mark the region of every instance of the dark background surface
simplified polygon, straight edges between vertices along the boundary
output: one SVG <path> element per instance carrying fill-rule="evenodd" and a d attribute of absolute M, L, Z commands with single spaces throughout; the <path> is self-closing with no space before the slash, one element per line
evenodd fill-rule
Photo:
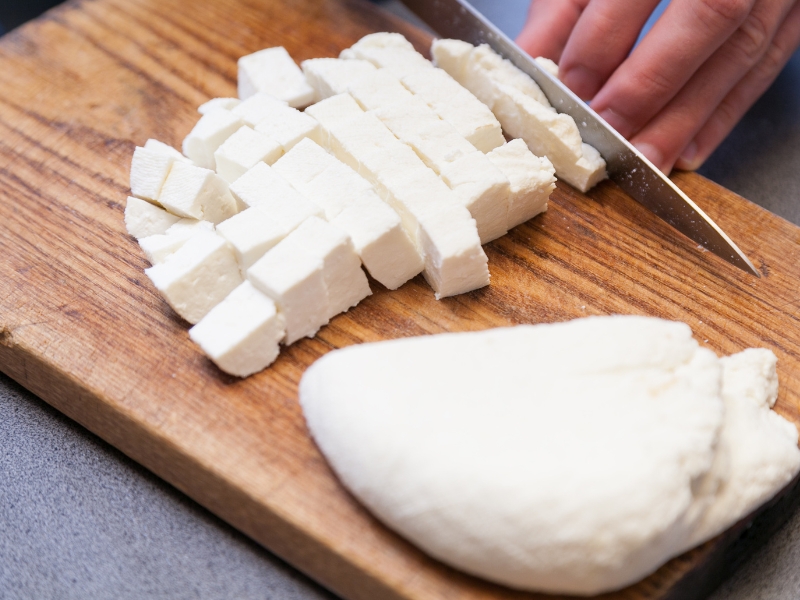
<path fill-rule="evenodd" d="M 0 373 L 0 599 L 121 599 L 160 598 L 321 600 L 334 597 L 95 436 L 83 429 Z M 751 111 L 700 173 L 795 223 L 800 225 L 800 55 L 795 56 L 773 87 Z M 713 600 L 796 600 L 800 595 L 800 515 L 794 515 L 788 524 L 713 595 Z M 474 0 L 474 5 L 513 37 L 522 25 L 528 0 Z M 55 3 L 46 0 L 0 1 L 0 32 L 10 30 Z M 387 9 L 404 14 L 396 0 L 383 0 Z"/>

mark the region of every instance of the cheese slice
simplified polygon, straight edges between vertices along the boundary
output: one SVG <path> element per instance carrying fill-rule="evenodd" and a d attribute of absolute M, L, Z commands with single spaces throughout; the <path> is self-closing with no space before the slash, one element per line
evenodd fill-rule
<path fill-rule="evenodd" d="M 129 234 L 138 239 L 149 236 L 163 233 L 172 225 L 178 221 L 180 217 L 173 215 L 149 202 L 133 197 L 128 197 L 125 210 L 124 217 L 126 228 Z"/>
<path fill-rule="evenodd" d="M 223 142 L 240 128 L 245 123 L 230 111 L 223 109 L 217 109 L 209 112 L 202 116 L 191 131 L 183 141 L 183 153 L 198 166 L 208 169 L 215 169 L 214 152 L 221 146 Z"/>
<path fill-rule="evenodd" d="M 262 50 L 246 56 L 241 57 L 238 61 L 238 94 L 240 99 L 244 100 L 259 92 L 263 92 L 286 102 L 291 106 L 299 108 L 309 105 L 314 101 L 314 90 L 308 84 L 302 72 L 283 47 L 275 47 Z"/>
<path fill-rule="evenodd" d="M 247 126 L 243 126 L 223 143 L 214 154 L 217 174 L 228 183 L 232 183 L 250 169 L 260 162 L 271 165 L 283 155 L 284 151 L 282 145 L 265 134 L 258 132 Z"/>
<path fill-rule="evenodd" d="M 219 368 L 227 373 L 240 377 L 246 377 L 262 370 L 274 362 L 280 351 L 279 343 L 285 336 L 285 324 L 283 315 L 279 313 L 274 302 L 246 281 L 235 289 L 216 306 L 197 324 L 189 330 L 189 336 Z"/>
<path fill-rule="evenodd" d="M 170 212 L 179 216 L 218 223 L 238 213 L 237 203 L 230 192 L 227 184 L 214 171 L 180 162 L 175 162 L 161 190 L 158 200 Z"/>

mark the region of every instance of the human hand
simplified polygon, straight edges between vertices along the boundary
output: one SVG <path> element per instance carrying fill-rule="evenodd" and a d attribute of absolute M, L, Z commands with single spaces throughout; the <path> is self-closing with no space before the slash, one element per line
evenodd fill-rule
<path fill-rule="evenodd" d="M 658 4 L 658 0 L 532 0 L 527 23 L 517 41 L 531 56 L 545 56 L 559 63 L 561 80 L 583 99 L 592 99 L 591 107 L 667 174 L 674 167 L 693 170 L 701 166 L 757 99 L 766 91 L 800 43 L 800 0 L 673 0 L 634 52 L 630 52 L 645 22 Z"/>

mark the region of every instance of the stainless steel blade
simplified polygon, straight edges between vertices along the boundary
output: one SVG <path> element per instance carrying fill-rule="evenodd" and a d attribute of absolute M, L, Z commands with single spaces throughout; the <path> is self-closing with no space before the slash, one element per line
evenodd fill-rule
<path fill-rule="evenodd" d="M 760 273 L 733 241 L 680 189 L 623 137 L 557 79 L 545 71 L 528 55 L 465 0 L 401 0 L 436 32 L 443 37 L 458 39 L 477 45 L 485 43 L 534 79 L 557 110 L 573 117 L 584 141 L 597 148 L 607 163 L 610 178 L 632 197 L 676 229 L 700 245 L 734 265 L 760 278 Z"/>

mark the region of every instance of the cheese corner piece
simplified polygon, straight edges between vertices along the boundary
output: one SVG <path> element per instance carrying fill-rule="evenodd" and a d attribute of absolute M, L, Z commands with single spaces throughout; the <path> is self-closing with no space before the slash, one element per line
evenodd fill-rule
<path fill-rule="evenodd" d="M 487 157 L 510 181 L 510 189 L 507 226 L 509 230 L 547 210 L 547 203 L 550 195 L 555 188 L 555 171 L 549 159 L 535 156 L 522 139 L 516 139 L 488 153 Z"/>
<path fill-rule="evenodd" d="M 243 281 L 232 249 L 223 238 L 212 232 L 200 232 L 191 237 L 184 245 L 162 263 L 149 268 L 145 272 L 159 291 L 176 313 L 190 323 L 197 323 Z"/>
<path fill-rule="evenodd" d="M 189 336 L 220 369 L 234 376 L 246 377 L 262 370 L 274 362 L 280 351 L 279 343 L 285 336 L 284 316 L 278 312 L 274 301 L 255 289 L 249 282 L 245 281 L 235 289 L 206 315 L 201 321 L 189 330 Z"/>
<path fill-rule="evenodd" d="M 263 92 L 259 92 L 236 105 L 230 112 L 240 118 L 247 126 L 254 127 L 273 112 L 287 107 L 287 103 Z"/>
<path fill-rule="evenodd" d="M 558 594 L 593 595 L 622 588 L 645 577 L 675 555 L 687 537 L 686 517 L 699 482 L 711 466 L 723 417 L 719 359 L 692 339 L 688 325 L 648 318 L 616 316 L 584 319 L 551 325 L 523 326 L 357 345 L 326 354 L 305 372 L 299 386 L 300 403 L 312 437 L 344 484 L 384 523 L 437 559 L 466 572 L 517 589 Z"/>
<path fill-rule="evenodd" d="M 139 244 L 152 266 L 161 263 L 184 245 L 193 235 L 202 231 L 214 232 L 214 225 L 207 221 L 200 221 L 192 219 L 181 219 L 171 226 L 162 234 L 155 234 L 139 239 Z"/>
<path fill-rule="evenodd" d="M 320 142 L 321 131 L 316 120 L 303 112 L 289 106 L 279 107 L 272 111 L 259 122 L 255 129 L 280 143 L 284 151 L 287 152 L 303 139 L 310 138 Z"/>
<path fill-rule="evenodd" d="M 215 110 L 222 109 L 231 110 L 237 106 L 240 102 L 239 98 L 220 97 L 209 100 L 198 107 L 198 113 L 204 115 Z"/>
<path fill-rule="evenodd" d="M 468 60 L 475 47 L 471 44 L 462 40 L 452 39 L 437 39 L 432 42 L 431 53 L 434 64 L 445 71 L 456 79 L 457 81 L 461 81 Z"/>
<path fill-rule="evenodd" d="M 422 271 L 424 267 L 424 261 L 402 226 L 401 218 L 370 189 L 362 192 L 354 198 L 329 222 L 348 234 L 352 240 L 354 247 L 364 266 L 373 278 L 390 290 L 395 290 Z M 343 169 L 350 169 L 342 164 Z M 361 177 L 352 172 L 355 177 Z"/>
<path fill-rule="evenodd" d="M 124 217 L 126 228 L 129 234 L 137 239 L 158 234 L 162 234 L 172 225 L 178 221 L 180 217 L 173 215 L 158 207 L 146 201 L 133 197 L 128 197 L 125 210 Z"/>
<path fill-rule="evenodd" d="M 314 100 L 315 96 L 313 88 L 308 84 L 301 70 L 283 47 L 275 47 L 262 50 L 246 56 L 241 57 L 238 61 L 238 94 L 240 99 L 244 100 L 259 92 L 263 92 L 286 102 L 292 107 L 301 108 L 311 104 Z"/>
<path fill-rule="evenodd" d="M 215 152 L 216 173 L 228 183 L 232 183 L 250 169 L 260 162 L 271 165 L 283 155 L 283 148 L 277 141 L 262 133 L 258 132 L 247 126 L 242 126 L 239 130 L 227 139 Z"/>
<path fill-rule="evenodd" d="M 322 210 L 307 199 L 293 187 L 271 167 L 262 162 L 258 164 L 234 182 L 230 188 L 232 193 L 245 205 L 249 207 L 259 207 L 266 212 L 274 215 L 293 229 L 309 217 L 323 215 Z"/>
<path fill-rule="evenodd" d="M 548 58 L 539 56 L 535 58 L 536 63 L 543 69 L 555 78 L 558 79 L 559 77 L 559 68 L 557 64 L 552 60 Z"/>
<path fill-rule="evenodd" d="M 228 110 L 220 109 L 209 112 L 201 117 L 192 130 L 183 141 L 183 153 L 198 166 L 208 169 L 215 169 L 214 153 L 224 141 L 239 129 L 245 123 L 237 116 Z"/>
<path fill-rule="evenodd" d="M 130 173 L 130 186 L 132 195 L 156 204 L 163 185 L 176 159 L 167 153 L 151 148 L 137 147 L 133 154 Z"/>
<path fill-rule="evenodd" d="M 431 68 L 432 64 L 420 54 L 402 34 L 381 32 L 367 35 L 339 56 L 344 59 L 359 59 L 368 61 L 380 68 L 388 69 L 398 76 L 422 68 Z"/>
<path fill-rule="evenodd" d="M 444 70 L 437 68 L 435 69 L 418 69 L 403 76 L 401 80 L 404 86 L 428 104 L 439 117 L 448 122 L 468 141 L 481 151 L 487 153 L 505 143 L 501 125 L 490 109 Z"/>
<path fill-rule="evenodd" d="M 168 210 L 174 214 L 184 217 L 209 221 L 216 224 L 238 213 L 237 204 L 228 187 L 227 183 L 211 170 L 179 162 L 175 162 L 163 186 L 158 200 Z"/>
<path fill-rule="evenodd" d="M 268 211 L 256 206 L 245 210 L 231 218 L 219 224 L 216 229 L 217 233 L 228 241 L 235 253 L 238 262 L 243 272 L 249 268 L 269 250 L 276 245 L 302 222 L 291 214 L 287 217 L 284 211 Z"/>
<path fill-rule="evenodd" d="M 331 58 L 318 58 L 304 61 L 301 66 L 308 82 L 315 90 L 318 100 L 323 100 L 332 96 L 346 92 L 349 85 L 356 80 L 376 70 L 375 66 L 368 61 L 356 59 L 350 60 Z"/>

